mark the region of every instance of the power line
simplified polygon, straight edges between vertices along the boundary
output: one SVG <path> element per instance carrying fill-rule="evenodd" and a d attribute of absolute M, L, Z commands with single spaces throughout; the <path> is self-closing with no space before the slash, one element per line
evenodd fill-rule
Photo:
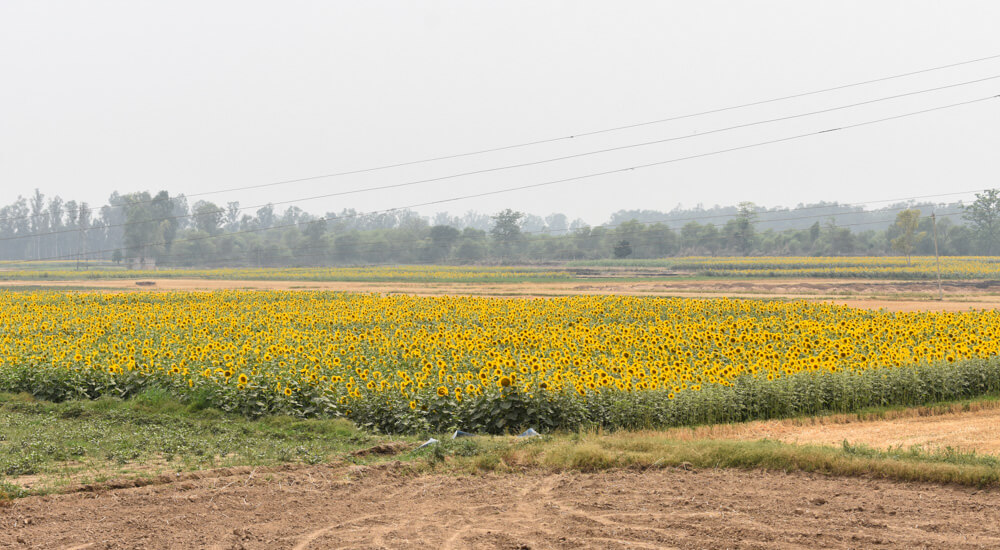
<path fill-rule="evenodd" d="M 544 144 L 601 134 L 685 119 L 798 98 L 906 77 L 949 68 L 996 59 L 1000 58 L 1000 54 L 883 77 L 763 100 L 659 119 L 597 130 L 582 132 L 565 136 L 543 139 L 497 147 L 404 162 L 390 164 L 355 170 L 281 181 L 189 195 L 189 197 L 274 186 L 363 173 L 439 161 L 478 155 Z"/>
<path fill-rule="evenodd" d="M 490 148 L 394 163 L 359 169 L 277 181 L 260 184 L 228 188 L 185 195 L 185 198 L 240 191 L 353 175 L 447 160 L 480 155 L 591 136 L 686 119 L 815 95 L 922 74 L 935 71 L 988 61 L 1000 58 L 1000 54 L 988 56 L 897 74 L 762 100 L 723 107 L 636 123 L 589 131 L 551 138 L 547 138 Z M 42 214 L 3 218 L 0 222 L 30 219 L 47 215 Z M 140 201 L 132 204 L 152 203 L 154 199 Z M 118 205 L 111 208 L 119 208 L 125 205 Z"/>
<path fill-rule="evenodd" d="M 832 132 L 862 127 L 973 104 L 1000 98 L 1000 94 L 985 97 L 862 122 L 829 129 L 801 134 L 729 148 L 723 149 L 606 171 L 590 173 L 572 177 L 559 179 L 440 199 L 347 216 L 332 216 L 318 219 L 313 221 L 327 221 L 411 209 L 416 207 L 433 205 L 518 191 L 589 179 L 702 158 L 806 138 Z M 181 242 L 192 242 L 232 235 L 257 232 L 297 226 L 298 222 L 263 228 L 246 229 L 218 235 L 211 235 L 172 240 L 172 245 Z M 44 258 L 48 260 L 77 257 L 76 253 Z M 146 244 L 142 246 L 156 246 L 169 244 L 165 241 Z M 98 253 L 113 252 L 115 248 L 93 252 Z"/>
<path fill-rule="evenodd" d="M 693 135 L 678 136 L 608 148 L 534 161 L 488 168 L 411 181 L 322 194 L 236 208 L 238 212 L 270 206 L 290 204 L 325 198 L 407 187 L 428 183 L 443 181 L 476 175 L 545 164 L 606 153 L 695 138 L 728 131 L 827 113 L 947 89 L 990 81 L 1000 78 L 999 74 L 978 79 L 878 98 L 835 107 L 747 123 L 711 130 Z M 106 225 L 105 228 L 127 227 L 132 225 L 193 218 L 207 215 L 228 213 L 224 208 L 210 212 L 192 213 L 147 220 Z M 76 233 L 80 230 L 74 227 L 60 230 L 7 237 L 0 237 L 0 242 L 11 241 L 60 234 Z M 150 202 L 165 202 L 169 204 L 170 199 L 156 199 Z M 140 201 L 129 205 L 141 204 L 146 201 Z"/>

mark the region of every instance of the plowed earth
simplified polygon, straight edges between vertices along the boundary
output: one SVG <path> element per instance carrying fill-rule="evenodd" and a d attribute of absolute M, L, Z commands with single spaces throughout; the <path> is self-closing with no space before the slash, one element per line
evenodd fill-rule
<path fill-rule="evenodd" d="M 409 548 L 857 548 L 995 548 L 1000 546 L 1000 501 L 994 492 L 959 487 L 828 477 L 811 474 L 728 470 L 666 470 L 488 476 L 409 475 L 404 466 L 378 468 L 314 466 L 276 473 L 270 481 L 247 470 L 227 471 L 231 475 L 136 488 L 19 499 L 0 512 L 0 548 L 198 548 L 231 549 Z"/>

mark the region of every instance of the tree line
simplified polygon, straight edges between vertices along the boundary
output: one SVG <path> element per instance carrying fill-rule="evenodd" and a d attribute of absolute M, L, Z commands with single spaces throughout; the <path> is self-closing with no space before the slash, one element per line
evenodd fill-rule
<path fill-rule="evenodd" d="M 200 200 L 190 205 L 186 197 L 150 192 L 113 193 L 106 204 L 96 207 L 77 201 L 45 196 L 40 191 L 0 208 L 0 260 L 75 260 L 83 266 L 90 260 L 112 261 L 136 267 L 162 266 L 259 267 L 415 263 L 503 263 L 622 258 L 641 259 L 688 255 L 933 255 L 935 239 L 929 238 L 936 229 L 936 246 L 941 255 L 992 255 L 1000 250 L 1000 191 L 993 189 L 978 193 L 970 205 L 898 204 L 874 210 L 833 203 L 804 204 L 792 209 L 766 209 L 746 201 L 730 207 L 625 211 L 616 212 L 606 225 L 592 226 L 558 213 L 544 217 L 508 209 L 489 214 L 470 212 L 458 217 L 444 212 L 428 218 L 407 209 L 373 214 L 346 209 L 317 216 L 292 205 L 279 213 L 271 204 L 250 212 L 236 201 L 222 205 Z"/>

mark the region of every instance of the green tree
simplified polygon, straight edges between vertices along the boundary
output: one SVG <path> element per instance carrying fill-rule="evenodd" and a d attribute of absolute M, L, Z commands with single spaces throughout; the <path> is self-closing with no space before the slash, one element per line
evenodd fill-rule
<path fill-rule="evenodd" d="M 489 233 L 498 245 L 499 250 L 503 256 L 509 256 L 515 245 L 519 244 L 523 237 L 520 227 L 520 223 L 524 215 L 522 212 L 512 210 L 508 208 L 492 216 L 494 224 Z"/>
<path fill-rule="evenodd" d="M 627 257 L 631 255 L 633 251 L 631 245 L 628 240 L 622 240 L 614 245 L 613 251 L 615 258 L 622 259 Z"/>
<path fill-rule="evenodd" d="M 522 235 L 520 228 L 520 222 L 524 215 L 522 212 L 512 210 L 508 208 L 492 216 L 494 224 L 490 231 L 491 236 L 497 241 L 504 243 L 512 243 L 518 241 Z"/>
<path fill-rule="evenodd" d="M 123 236 L 126 258 L 138 258 L 142 261 L 152 257 L 153 248 L 162 235 L 159 234 L 160 222 L 155 218 L 150 196 L 148 192 L 126 194 L 121 197 L 125 216 L 125 224 L 123 228 Z M 82 208 L 81 211 L 81 221 L 80 226 L 82 226 Z"/>
<path fill-rule="evenodd" d="M 225 210 L 210 202 L 206 201 L 199 201 L 193 206 L 192 213 L 195 225 L 197 229 L 213 236 L 221 233 L 222 229 L 221 225 L 226 213 Z"/>
<path fill-rule="evenodd" d="M 755 233 L 754 228 L 757 207 L 753 202 L 743 201 L 738 204 L 738 211 L 734 226 L 730 235 L 732 241 L 735 246 L 743 255 L 746 255 L 752 250 Z M 727 222 L 727 229 L 729 225 Z"/>
<path fill-rule="evenodd" d="M 1000 237 L 1000 189 L 990 189 L 976 195 L 976 200 L 970 205 L 966 207 L 963 216 L 965 220 L 969 221 L 977 238 L 985 244 L 986 255 L 991 255 L 994 246 Z"/>
<path fill-rule="evenodd" d="M 159 233 L 163 240 L 165 251 L 169 254 L 179 228 L 179 218 L 173 214 L 175 205 L 168 192 L 164 190 L 159 192 L 152 200 L 150 207 L 151 215 L 159 224 Z"/>
<path fill-rule="evenodd" d="M 907 263 L 910 264 L 910 257 L 917 244 L 926 236 L 926 232 L 917 232 L 921 210 L 915 209 L 907 209 L 898 213 L 893 227 L 898 231 L 899 236 L 890 241 L 893 249 L 907 257 Z"/>
<path fill-rule="evenodd" d="M 456 228 L 445 225 L 436 225 L 430 228 L 429 233 L 431 244 L 431 255 L 432 261 L 442 261 L 448 257 L 452 249 L 461 236 L 461 232 Z"/>

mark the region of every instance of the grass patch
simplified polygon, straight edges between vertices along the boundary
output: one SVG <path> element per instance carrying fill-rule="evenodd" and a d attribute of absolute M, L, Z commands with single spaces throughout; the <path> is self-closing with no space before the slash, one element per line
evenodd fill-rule
<path fill-rule="evenodd" d="M 210 409 L 197 410 L 174 399 L 164 392 L 153 389 L 126 401 L 110 398 L 55 403 L 37 400 L 27 394 L 0 394 L 0 499 L 56 491 L 69 484 L 90 483 L 122 477 L 153 476 L 164 473 L 232 466 L 266 466 L 284 463 L 318 463 L 335 461 L 349 453 L 379 441 L 377 437 L 359 430 L 349 421 L 342 419 L 303 419 L 277 416 L 256 421 Z"/>
<path fill-rule="evenodd" d="M 947 448 L 935 450 L 916 447 L 881 450 L 859 445 L 845 444 L 840 447 L 789 444 L 771 440 L 744 441 L 726 440 L 677 440 L 665 434 L 623 432 L 611 434 L 591 433 L 541 438 L 523 442 L 493 437 L 471 438 L 458 446 L 444 442 L 439 447 L 410 453 L 422 457 L 429 469 L 468 473 L 491 472 L 519 472 L 528 469 L 540 469 L 553 472 L 573 471 L 596 472 L 613 469 L 647 470 L 657 468 L 711 469 L 728 468 L 813 472 L 828 475 L 872 477 L 890 480 L 948 483 L 979 487 L 1000 487 L 1000 458 Z"/>
<path fill-rule="evenodd" d="M 813 472 L 828 475 L 861 476 L 892 480 L 949 483 L 980 487 L 1000 487 L 1000 458 L 952 448 L 897 447 L 882 449 L 845 442 L 839 446 L 798 445 L 769 440 L 743 441 L 724 439 L 726 425 L 639 431 L 605 431 L 599 428 L 549 434 L 525 439 L 508 436 L 480 436 L 450 439 L 450 435 L 436 435 L 439 444 L 406 452 L 428 437 L 406 438 L 389 453 L 375 451 L 386 440 L 361 430 L 345 419 L 305 419 L 288 416 L 270 416 L 253 420 L 212 409 L 195 409 L 153 389 L 127 401 L 110 398 L 57 403 L 40 401 L 28 394 L 0 394 L 0 505 L 12 498 L 63 491 L 77 485 L 219 467 L 346 462 L 362 464 L 390 460 L 402 460 L 412 471 L 461 474 L 518 473 L 529 470 L 597 472 L 612 469 L 642 470 L 678 467 L 686 469 L 731 468 Z M 992 395 L 984 399 L 947 402 L 919 408 L 879 407 L 847 415 L 793 418 L 784 422 L 809 424 L 943 414 L 1000 407 L 1000 397 Z"/>

